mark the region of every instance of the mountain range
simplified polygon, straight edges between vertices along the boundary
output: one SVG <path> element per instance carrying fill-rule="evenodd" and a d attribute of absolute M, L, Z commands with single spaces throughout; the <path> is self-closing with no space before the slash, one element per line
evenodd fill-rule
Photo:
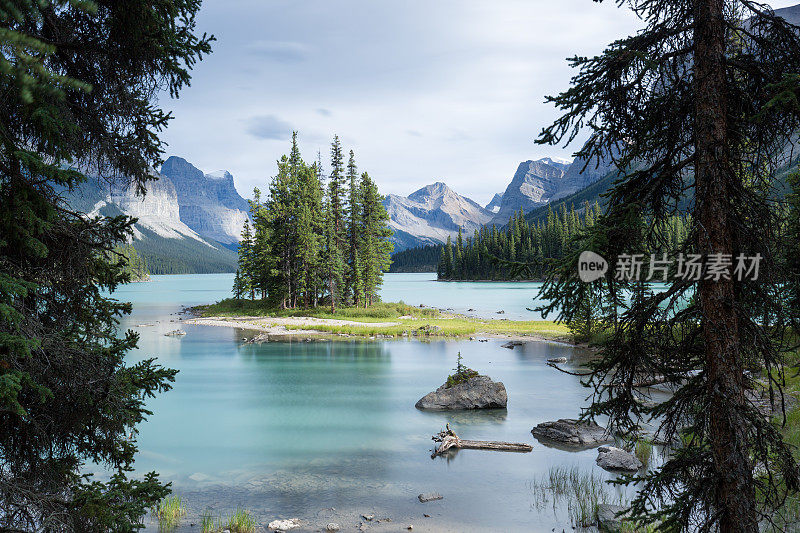
<path fill-rule="evenodd" d="M 394 233 L 392 238 L 396 251 L 412 247 L 445 242 L 448 236 L 456 236 L 460 227 L 466 234 L 471 235 L 473 231 L 490 222 L 493 216 L 492 212 L 470 199 L 457 194 L 442 182 L 436 182 L 414 192 L 407 197 L 391 194 L 385 198 L 384 205 L 390 218 L 390 226 Z"/>
<path fill-rule="evenodd" d="M 244 222 L 249 218 L 249 204 L 236 191 L 231 173 L 223 171 L 205 174 L 182 158 L 173 156 L 166 160 L 156 175 L 158 179 L 148 182 L 146 194 L 138 196 L 126 178 L 102 179 L 91 175 L 87 181 L 71 191 L 62 191 L 67 203 L 74 209 L 92 216 L 113 216 L 123 214 L 139 219 L 133 227 L 133 246 L 146 260 L 151 273 L 183 273 L 228 272 L 235 270 L 237 262 L 236 251 Z"/>
<path fill-rule="evenodd" d="M 64 192 L 72 208 L 93 215 L 129 215 L 138 219 L 134 227 L 133 246 L 146 260 L 151 273 L 225 272 L 235 270 L 237 262 L 236 252 L 244 223 L 249 218 L 249 204 L 236 190 L 232 174 L 226 171 L 205 173 L 181 157 L 171 156 L 163 164 L 154 181 L 149 182 L 145 196 L 136 195 L 125 179 L 105 180 L 93 177 L 76 189 Z M 388 211 L 396 252 L 423 245 L 439 244 L 457 236 L 459 229 L 468 236 L 486 224 L 504 225 L 511 214 L 519 211 L 534 212 L 539 207 L 569 196 L 608 174 L 609 165 L 586 165 L 550 158 L 520 162 L 508 186 L 485 206 L 457 193 L 440 181 L 421 188 L 406 197 L 394 194 L 387 195 L 383 203 Z"/>
<path fill-rule="evenodd" d="M 420 246 L 445 243 L 448 236 L 454 239 L 460 226 L 464 235 L 471 236 L 474 230 L 488 224 L 504 226 L 511 215 L 522 210 L 527 214 L 549 204 L 575 195 L 610 175 L 614 175 L 612 162 L 592 160 L 588 165 L 583 159 L 574 162 L 547 157 L 536 160 L 522 161 L 504 191 L 496 194 L 483 209 L 476 202 L 453 191 L 443 183 L 437 182 L 416 191 L 407 197 L 389 194 L 384 203 L 390 215 L 390 225 L 394 232 L 393 240 L 397 251 Z"/>

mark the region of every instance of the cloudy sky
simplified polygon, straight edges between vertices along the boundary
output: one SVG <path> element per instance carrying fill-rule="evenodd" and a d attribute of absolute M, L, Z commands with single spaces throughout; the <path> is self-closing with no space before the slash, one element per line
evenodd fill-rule
<path fill-rule="evenodd" d="M 275 161 L 288 150 L 290 132 L 298 129 L 304 158 L 314 160 L 319 149 L 326 163 L 332 135 L 338 134 L 347 150 L 354 149 L 360 170 L 369 171 L 383 193 L 407 194 L 433 181 L 444 181 L 455 190 L 483 204 L 507 186 L 519 162 L 546 156 L 568 157 L 580 146 L 550 147 L 534 144 L 535 137 L 557 113 L 543 98 L 566 88 L 571 75 L 566 56 L 598 54 L 613 39 L 635 32 L 641 23 L 629 12 L 608 1 L 599 4 L 590 0 L 403 0 L 205 0 L 198 21 L 200 30 L 215 34 L 214 53 L 196 66 L 192 84 L 178 100 L 161 102 L 176 115 L 165 135 L 168 155 L 180 155 L 206 172 L 229 169 L 242 196 L 250 196 L 254 186 L 264 187 L 275 171 Z M 773 1 L 775 8 L 795 4 L 799 0 Z"/>

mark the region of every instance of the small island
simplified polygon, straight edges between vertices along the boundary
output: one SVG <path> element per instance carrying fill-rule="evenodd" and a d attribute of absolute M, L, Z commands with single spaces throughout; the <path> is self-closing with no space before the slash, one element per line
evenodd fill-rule
<path fill-rule="evenodd" d="M 457 358 L 457 365 L 453 374 L 449 376 L 443 385 L 421 398 L 415 405 L 416 409 L 427 410 L 461 410 L 484 409 L 505 409 L 507 405 L 507 393 L 503 382 L 494 382 L 491 378 L 465 366 L 462 361 L 462 356 L 459 351 Z"/>
<path fill-rule="evenodd" d="M 482 319 L 426 307 L 416 307 L 402 303 L 378 302 L 367 308 L 350 306 L 338 308 L 334 315 L 328 308 L 282 309 L 271 306 L 266 301 L 229 298 L 215 304 L 196 306 L 186 310 L 195 316 L 183 321 L 187 324 L 194 324 L 240 328 L 257 332 L 250 340 L 261 342 L 271 340 L 284 340 L 288 337 L 327 340 L 339 340 L 356 338 L 371 339 L 381 338 L 385 339 L 476 338 L 480 337 L 509 339 L 518 341 L 545 340 L 564 342 L 574 342 L 569 327 L 550 321 L 522 321 Z"/>

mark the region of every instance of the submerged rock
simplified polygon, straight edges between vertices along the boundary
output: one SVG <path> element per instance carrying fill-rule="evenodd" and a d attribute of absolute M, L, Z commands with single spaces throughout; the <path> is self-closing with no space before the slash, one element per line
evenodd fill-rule
<path fill-rule="evenodd" d="M 568 358 L 564 357 L 554 357 L 556 358 L 551 358 L 547 359 L 547 362 L 552 363 L 566 363 Z"/>
<path fill-rule="evenodd" d="M 623 513 L 628 512 L 628 508 L 622 506 L 607 504 L 598 504 L 597 510 L 599 530 L 607 532 L 615 533 L 621 530 L 624 517 Z"/>
<path fill-rule="evenodd" d="M 414 406 L 419 409 L 438 410 L 494 409 L 507 407 L 507 393 L 503 382 L 495 382 L 487 376 L 480 375 L 448 388 L 444 385 L 420 399 Z"/>
<path fill-rule="evenodd" d="M 337 532 L 341 529 L 338 523 L 328 523 L 326 526 L 326 531 L 331 532 Z"/>
<path fill-rule="evenodd" d="M 591 421 L 580 421 L 573 419 L 561 419 L 556 421 L 543 422 L 534 427 L 531 431 L 535 438 L 540 438 L 570 446 L 589 447 L 614 441 L 611 435 L 606 433 L 606 429 Z"/>
<path fill-rule="evenodd" d="M 438 493 L 432 492 L 433 493 L 428 493 L 418 494 L 418 498 L 421 503 L 426 503 L 432 501 L 444 499 L 442 495 Z"/>
<path fill-rule="evenodd" d="M 522 342 L 516 341 L 511 341 L 504 344 L 501 347 L 509 349 L 513 349 L 517 346 L 522 346 L 523 344 Z"/>
<path fill-rule="evenodd" d="M 622 449 L 611 446 L 600 446 L 598 449 L 598 456 L 596 460 L 597 465 L 606 470 L 615 471 L 636 472 L 642 467 L 642 463 L 635 455 Z"/>
<path fill-rule="evenodd" d="M 182 330 L 178 329 L 166 333 L 163 335 L 168 336 L 182 336 L 186 335 L 186 332 Z"/>
<path fill-rule="evenodd" d="M 268 524 L 268 529 L 273 531 L 280 532 L 287 531 L 295 528 L 300 527 L 300 520 L 296 518 L 291 519 L 281 520 L 274 520 Z"/>

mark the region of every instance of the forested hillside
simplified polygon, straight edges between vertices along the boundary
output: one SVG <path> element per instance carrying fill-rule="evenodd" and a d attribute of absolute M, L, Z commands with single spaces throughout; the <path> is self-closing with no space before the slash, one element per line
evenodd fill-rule
<path fill-rule="evenodd" d="M 389 269 L 389 273 L 407 273 L 436 272 L 440 257 L 443 245 L 426 245 L 405 250 L 392 254 L 392 263 Z"/>
<path fill-rule="evenodd" d="M 218 243 L 214 243 L 216 248 L 192 239 L 167 239 L 145 229 L 141 229 L 144 239 L 134 241 L 133 246 L 144 259 L 150 274 L 156 275 L 167 274 L 210 273 L 234 272 L 238 261 L 236 252 Z"/>
<path fill-rule="evenodd" d="M 603 212 L 598 202 L 593 205 L 586 203 L 580 211 L 571 206 L 569 210 L 562 204 L 559 212 L 549 208 L 545 220 L 528 221 L 522 210 L 512 217 L 502 230 L 494 226 L 482 228 L 470 238 L 463 238 L 460 233 L 455 243 L 448 241 L 441 251 L 437 272 L 439 280 L 491 280 L 542 279 L 547 276 L 553 263 L 563 258 L 574 249 L 577 236 L 588 227 L 593 226 Z M 687 226 L 685 219 L 673 216 L 664 229 L 668 241 L 676 246 L 686 238 Z"/>
<path fill-rule="evenodd" d="M 118 246 L 114 248 L 114 252 L 118 261 L 122 263 L 122 272 L 130 276 L 130 281 L 144 281 L 149 280 L 149 271 L 146 262 L 137 252 L 131 243 Z"/>

